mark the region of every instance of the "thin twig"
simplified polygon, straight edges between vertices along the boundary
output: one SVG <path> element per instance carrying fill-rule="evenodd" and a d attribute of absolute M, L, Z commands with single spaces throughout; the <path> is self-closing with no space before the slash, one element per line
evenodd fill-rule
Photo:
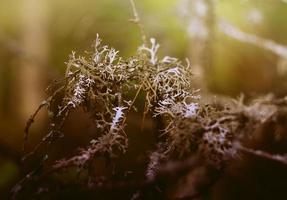
<path fill-rule="evenodd" d="M 136 100 L 141 90 L 142 90 L 143 84 L 141 84 L 136 93 L 128 109 L 127 114 L 127 116 L 130 112 L 132 108 L 133 107 Z M 123 124 L 125 124 L 125 122 L 127 118 L 128 117 L 125 117 L 122 123 Z"/>
<path fill-rule="evenodd" d="M 62 134 L 61 129 L 63 128 L 65 120 L 68 116 L 70 114 L 70 110 L 68 110 L 63 114 L 63 118 L 61 122 L 56 125 L 52 125 L 51 129 L 41 141 L 36 145 L 32 151 L 26 154 L 22 157 L 22 161 L 24 161 L 29 157 L 33 155 L 37 152 L 39 151 L 40 147 L 42 147 L 43 144 L 47 143 L 49 147 L 50 143 L 48 142 L 54 141 L 52 140 L 58 138 Z M 53 122 L 52 124 L 54 124 Z M 58 137 L 56 137 L 57 135 Z"/>
<path fill-rule="evenodd" d="M 130 21 L 134 23 L 139 27 L 142 39 L 143 44 L 147 45 L 147 41 L 146 37 L 147 38 L 145 33 L 143 23 L 142 25 L 141 20 L 137 11 L 136 6 L 134 0 L 130 0 L 130 3 L 132 7 L 133 15 L 134 18 L 130 20 Z"/>
<path fill-rule="evenodd" d="M 24 131 L 23 145 L 22 150 L 23 155 L 26 149 L 26 145 L 28 140 L 29 132 L 31 126 L 34 122 L 35 117 L 37 116 L 40 110 L 44 107 L 48 105 L 48 101 L 43 101 L 36 110 L 32 116 L 31 114 L 31 116 L 26 123 L 26 125 Z"/>
<path fill-rule="evenodd" d="M 282 164 L 287 165 L 287 156 L 283 156 L 278 154 L 271 154 L 267 152 L 259 150 L 255 150 L 245 147 L 239 146 L 238 149 L 245 153 L 253 155 L 266 159 L 271 160 L 282 163 Z"/>
<path fill-rule="evenodd" d="M 138 89 L 131 104 L 131 106 L 130 106 L 128 111 L 130 111 L 135 102 L 135 101 L 137 98 L 143 86 L 143 82 Z"/>

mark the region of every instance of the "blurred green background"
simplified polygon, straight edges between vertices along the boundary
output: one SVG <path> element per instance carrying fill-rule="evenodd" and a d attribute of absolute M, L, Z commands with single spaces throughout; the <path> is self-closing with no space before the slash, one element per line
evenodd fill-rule
<path fill-rule="evenodd" d="M 18 178 L 22 170 L 19 161 L 25 121 L 45 97 L 45 89 L 51 81 L 62 77 L 65 69 L 65 62 L 72 50 L 82 53 L 90 47 L 98 32 L 103 39 L 104 43 L 111 45 L 120 51 L 121 56 L 126 57 L 133 55 L 138 46 L 142 44 L 138 27 L 129 21 L 133 16 L 129 0 L 1 0 L 0 13 L 0 192 L 5 193 Z M 286 79 L 287 57 L 277 55 L 271 50 L 265 50 L 256 45 L 240 41 L 228 36 L 220 31 L 216 23 L 225 20 L 246 33 L 255 34 L 259 37 L 271 40 L 281 45 L 281 52 L 287 49 L 287 3 L 279 0 L 214 0 L 213 5 L 213 29 L 208 56 L 211 57 L 206 79 L 209 90 L 215 93 L 233 96 L 237 96 L 242 92 L 252 96 L 272 92 L 278 95 L 286 95 L 287 88 Z M 192 46 L 197 42 L 190 31 L 190 22 L 193 16 L 189 10 L 193 7 L 188 6 L 192 0 L 135 0 L 147 36 L 156 38 L 161 45 L 160 55 L 167 55 L 177 57 L 181 59 L 192 58 Z M 33 130 L 30 145 L 37 143 L 43 134 L 46 125 L 44 113 Z M 71 133 L 66 142 L 72 148 L 82 141 L 82 135 Z M 85 125 L 75 128 L 75 132 Z"/>

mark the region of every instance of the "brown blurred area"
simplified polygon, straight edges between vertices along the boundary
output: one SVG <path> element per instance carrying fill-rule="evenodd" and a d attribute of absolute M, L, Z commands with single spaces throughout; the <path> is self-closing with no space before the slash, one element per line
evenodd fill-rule
<path fill-rule="evenodd" d="M 129 0 L 2 0 L 0 8 L 0 199 L 6 198 L 10 188 L 20 178 L 25 167 L 20 162 L 23 134 L 26 121 L 39 105 L 47 96 L 45 90 L 52 81 L 62 77 L 65 69 L 65 62 L 72 50 L 82 54 L 85 50 L 89 49 L 98 32 L 102 38 L 104 42 L 118 49 L 123 57 L 131 56 L 141 44 L 141 36 L 136 26 L 128 21 L 133 16 Z M 286 96 L 287 88 L 287 3 L 279 0 L 236 0 L 232 1 L 226 0 L 204 0 L 205 4 L 209 6 L 206 11 L 194 0 L 143 0 L 135 1 L 148 37 L 154 37 L 161 44 L 160 55 L 167 55 L 177 57 L 183 60 L 186 58 L 190 59 L 195 71 L 195 82 L 199 72 L 201 76 L 197 86 L 204 85 L 206 91 L 221 95 L 236 97 L 243 93 L 248 97 L 255 97 L 262 94 L 273 93 L 279 96 Z M 60 158 L 73 152 L 79 147 L 84 145 L 93 133 L 93 128 L 90 124 L 87 116 L 80 111 L 71 116 L 65 126 L 65 138 L 60 141 L 52 151 L 51 156 L 55 158 Z M 253 175 L 249 173 L 257 170 L 258 165 L 254 164 L 252 169 L 248 169 L 248 162 L 235 164 L 236 170 L 230 172 L 231 176 L 220 182 L 214 197 L 218 198 L 231 199 L 231 193 L 251 192 L 250 187 L 257 184 L 256 179 L 266 172 L 271 177 L 270 181 L 279 181 L 280 173 L 271 176 L 273 164 L 267 163 L 269 167 L 250 178 L 244 177 L 239 180 L 241 170 L 249 176 Z M 144 132 L 138 132 L 141 121 L 141 115 L 134 113 L 130 121 L 130 125 L 127 132 L 135 142 L 131 144 L 130 158 L 139 160 L 134 167 L 140 167 L 142 152 L 152 147 L 155 140 L 153 134 L 156 126 L 153 121 L 148 121 Z M 38 143 L 45 132 L 47 121 L 46 113 L 42 111 L 33 125 L 28 145 L 30 150 Z M 221 193 L 222 188 L 230 188 L 230 194 L 215 196 Z M 239 190 L 229 185 L 229 181 L 239 182 Z M 201 12 L 208 12 L 208 19 L 201 19 Z M 208 36 L 197 34 L 207 29 Z M 284 171 L 281 166 L 275 166 L 274 170 Z M 285 188 L 268 188 L 273 192 Z M 133 164 L 122 164 L 130 167 Z M 222 21 L 227 22 L 219 26 Z M 282 177 L 286 179 L 286 172 Z M 242 199 L 249 195 L 242 195 Z M 123 160 L 128 163 L 130 159 Z M 264 165 L 264 161 L 258 163 Z"/>

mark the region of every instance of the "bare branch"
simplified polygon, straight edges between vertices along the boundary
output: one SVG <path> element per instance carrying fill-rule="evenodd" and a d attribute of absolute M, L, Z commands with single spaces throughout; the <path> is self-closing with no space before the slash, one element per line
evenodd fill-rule
<path fill-rule="evenodd" d="M 221 20 L 218 25 L 220 30 L 227 36 L 242 42 L 252 44 L 260 48 L 270 51 L 280 57 L 287 59 L 287 46 L 279 44 L 272 40 L 268 39 L 262 38 L 253 34 L 248 33 L 244 32 L 230 23 L 225 21 Z"/>
<path fill-rule="evenodd" d="M 285 156 L 277 154 L 271 154 L 267 152 L 259 150 L 255 150 L 245 147 L 240 146 L 238 149 L 245 153 L 252 155 L 253 155 L 266 159 L 271 160 L 282 163 L 282 164 L 287 165 L 287 156 Z"/>

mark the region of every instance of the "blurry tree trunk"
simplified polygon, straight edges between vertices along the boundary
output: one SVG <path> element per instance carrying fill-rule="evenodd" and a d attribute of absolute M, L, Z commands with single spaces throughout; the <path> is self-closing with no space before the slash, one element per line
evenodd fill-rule
<path fill-rule="evenodd" d="M 9 62 L 2 60 L 0 62 L 0 120 L 1 120 L 8 117 L 7 116 L 7 115 L 11 114 L 9 112 L 9 110 L 12 105 L 10 101 L 11 95 L 9 88 L 11 85 L 11 70 L 9 66 Z M 9 56 L 4 53 L 0 52 L 0 54 L 4 57 L 2 58 L 6 58 Z"/>
<path fill-rule="evenodd" d="M 190 0 L 191 6 L 191 17 L 188 28 L 189 34 L 191 38 L 190 49 L 191 59 L 193 70 L 196 75 L 196 83 L 198 87 L 200 87 L 203 92 L 207 90 L 208 84 L 208 78 L 206 78 L 210 75 L 212 64 L 212 43 L 214 39 L 214 26 L 215 22 L 214 5 L 214 0 Z"/>
<path fill-rule="evenodd" d="M 28 118 L 37 107 L 43 99 L 45 78 L 45 65 L 41 65 L 40 63 L 46 63 L 48 59 L 49 46 L 48 42 L 48 4 L 49 0 L 22 0 L 21 3 L 22 13 L 21 17 L 22 27 L 22 46 L 26 56 L 30 58 L 26 59 L 25 58 L 21 61 L 21 65 L 18 70 L 19 85 L 19 89 L 18 93 L 19 97 L 19 108 L 20 116 L 21 120 L 27 120 Z"/>
<path fill-rule="evenodd" d="M 3 104 L 4 106 L 3 102 L 3 98 L 4 98 L 3 94 L 5 93 L 3 93 L 4 87 L 3 89 L 4 83 L 4 79 L 3 81 L 4 76 L 3 75 L 4 71 L 3 68 L 5 68 L 1 66 L 0 69 L 0 120 L 2 119 L 3 111 Z M 2 62 L 0 62 L 0 65 L 2 65 Z"/>

